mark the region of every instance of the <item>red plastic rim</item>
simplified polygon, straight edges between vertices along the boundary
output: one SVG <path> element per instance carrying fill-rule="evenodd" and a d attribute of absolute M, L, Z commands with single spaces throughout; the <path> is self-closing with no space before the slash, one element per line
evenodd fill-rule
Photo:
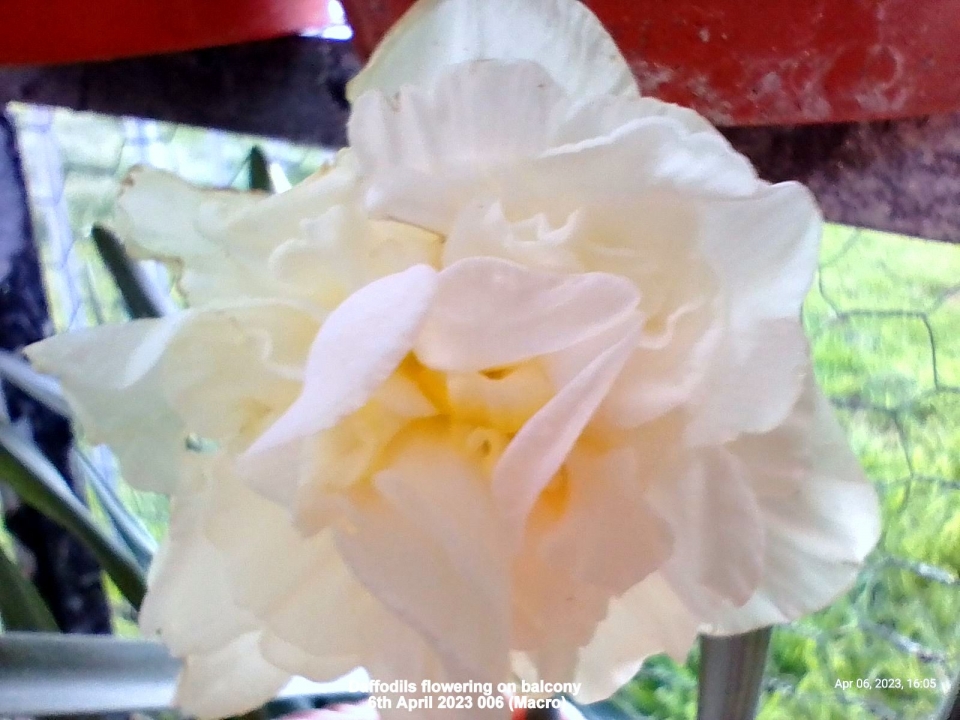
<path fill-rule="evenodd" d="M 110 59 L 128 56 L 161 53 L 271 38 L 325 25 L 327 18 L 327 0 L 91 0 L 85 3 L 74 0 L 5 0 L 0 6 L 0 64 L 41 64 Z"/>
<path fill-rule="evenodd" d="M 617 41 L 637 75 L 644 93 L 695 108 L 720 125 L 784 124 L 893 118 L 951 112 L 960 108 L 960 3 L 952 0 L 815 0 L 800 2 L 776 0 L 586 0 Z M 368 54 L 395 20 L 412 4 L 412 0 L 343 0 L 360 54 Z"/>

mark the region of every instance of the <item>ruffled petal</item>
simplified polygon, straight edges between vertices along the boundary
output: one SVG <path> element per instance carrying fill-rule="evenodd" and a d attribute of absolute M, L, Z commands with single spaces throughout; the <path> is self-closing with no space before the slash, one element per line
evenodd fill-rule
<path fill-rule="evenodd" d="M 823 220 L 815 199 L 806 187 L 793 182 L 774 185 L 761 185 L 750 197 L 702 202 L 700 206 L 698 243 L 700 252 L 717 274 L 723 287 L 731 296 L 732 325 L 738 326 L 768 318 L 797 318 L 816 272 Z"/>
<path fill-rule="evenodd" d="M 621 596 L 612 600 L 606 618 L 598 625 L 595 635 L 580 651 L 575 679 L 582 684 L 576 700 L 582 703 L 590 703 L 605 699 L 632 679 L 646 658 L 652 655 L 664 652 L 680 660 L 684 659 L 695 641 L 699 630 L 699 619 L 689 611 L 662 575 L 653 573 Z"/>
<path fill-rule="evenodd" d="M 296 398 L 310 345 L 319 327 L 319 320 L 315 315 L 289 303 L 262 301 L 209 309 L 191 314 L 167 348 L 160 368 L 167 398 L 183 419 L 190 432 L 218 443 L 222 449 L 243 450 L 290 405 Z"/>
<path fill-rule="evenodd" d="M 443 72 L 435 84 L 424 88 L 406 87 L 398 98 L 379 92 L 367 93 L 356 102 L 348 127 L 351 145 L 367 182 L 366 205 L 374 214 L 446 233 L 464 204 L 502 170 L 545 151 L 562 125 L 570 106 L 560 88 L 535 63 L 475 63 Z"/>
<path fill-rule="evenodd" d="M 140 489 L 171 494 L 177 485 L 188 432 L 180 416 L 169 403 L 159 364 L 171 341 L 188 319 L 185 315 L 155 320 L 143 320 L 53 336 L 27 348 L 25 352 L 37 369 L 59 377 L 72 410 L 90 443 L 108 443 L 117 455 L 126 481 Z"/>
<path fill-rule="evenodd" d="M 285 287 L 264 271 L 269 255 L 284 242 L 300 237 L 302 221 L 321 215 L 328 209 L 358 197 L 356 176 L 349 153 L 340 154 L 335 168 L 320 172 L 288 191 L 274 196 L 259 193 L 203 189 L 193 186 L 172 174 L 146 168 L 135 168 L 127 178 L 117 204 L 116 228 L 134 256 L 165 260 L 177 268 L 182 289 L 193 306 L 223 300 L 284 296 Z"/>
<path fill-rule="evenodd" d="M 669 312 L 664 327 L 658 331 L 645 331 L 597 414 L 602 421 L 619 428 L 635 428 L 685 404 L 708 375 L 713 351 L 721 337 L 722 325 L 718 318 L 719 312 L 714 303 L 701 300 L 694 300 Z"/>
<path fill-rule="evenodd" d="M 333 206 L 315 218 L 302 221 L 300 237 L 281 244 L 268 257 L 268 271 L 293 295 L 309 299 L 328 311 L 334 309 L 352 293 L 379 278 L 400 272 L 418 264 L 438 265 L 441 246 L 440 237 L 414 227 L 386 221 L 372 221 L 357 203 Z"/>
<path fill-rule="evenodd" d="M 474 679 L 497 680 L 504 678 L 510 639 L 507 590 L 508 558 L 488 489 L 488 481 L 478 463 L 456 450 L 455 431 L 441 421 L 427 420 L 414 425 L 395 441 L 395 456 L 385 461 L 386 468 L 375 476 L 371 487 L 352 490 L 344 524 L 339 533 L 339 545 L 346 560 L 369 590 L 399 617 L 422 634 L 449 666 L 469 671 Z"/>
<path fill-rule="evenodd" d="M 377 89 L 391 95 L 405 85 L 429 83 L 451 65 L 479 60 L 532 60 L 540 64 L 570 96 L 581 99 L 607 95 L 638 96 L 638 86 L 624 58 L 603 25 L 584 4 L 570 0 L 421 0 L 406 13 L 381 42 L 366 66 L 348 85 L 348 98 L 354 103 L 367 91 Z"/>
<path fill-rule="evenodd" d="M 746 433 L 762 433 L 773 429 L 785 421 L 803 391 L 805 381 L 812 372 L 808 343 L 798 317 L 754 322 L 746 327 L 728 327 L 713 353 L 708 374 L 688 404 L 690 419 L 686 439 L 693 445 L 707 446 L 729 442 Z"/>
<path fill-rule="evenodd" d="M 597 134 L 597 122 L 589 116 L 575 118 L 581 125 L 568 144 L 555 146 L 532 161 L 518 166 L 500 179 L 497 196 L 509 203 L 508 208 L 551 208 L 554 217 L 560 212 L 565 216 L 582 207 L 628 206 L 642 200 L 652 193 L 659 193 L 668 200 L 673 193 L 684 203 L 697 199 L 750 197 L 758 190 L 760 182 L 750 162 L 732 148 L 727 140 L 714 130 L 692 131 L 687 124 L 669 115 L 642 115 L 605 134 Z"/>
<path fill-rule="evenodd" d="M 290 679 L 289 674 L 276 668 L 265 660 L 259 649 L 259 633 L 253 632 L 242 636 L 217 651 L 208 654 L 193 656 L 186 659 L 180 676 L 175 703 L 185 714 L 205 720 L 210 720 L 243 714 L 260 706 L 274 697 Z"/>
<path fill-rule="evenodd" d="M 568 273 L 582 272 L 587 269 L 578 258 L 574 243 L 581 231 L 580 213 L 574 213 L 554 228 L 544 214 L 514 222 L 508 220 L 501 201 L 472 203 L 461 210 L 444 245 L 443 265 L 447 267 L 460 260 L 473 257 L 494 257 L 514 262 L 524 266 L 553 272 Z"/>
<path fill-rule="evenodd" d="M 416 354 L 425 365 L 438 370 L 465 372 L 501 367 L 562 350 L 617 325 L 635 313 L 640 297 L 630 282 L 611 274 L 597 273 L 564 275 L 531 270 L 507 261 L 491 258 L 470 258 L 456 263 L 440 272 L 437 294 L 416 344 Z"/>
<path fill-rule="evenodd" d="M 650 488 L 649 501 L 671 529 L 675 542 L 673 555 L 664 567 L 666 577 L 691 609 L 707 607 L 707 599 L 719 597 L 736 606 L 742 605 L 752 596 L 761 581 L 764 569 L 765 531 L 762 512 L 744 469 L 735 456 L 722 449 L 713 448 L 679 461 L 679 465 L 657 478 Z M 668 452 L 658 435 L 640 435 L 638 442 L 651 445 L 641 449 L 646 455 Z"/>
<path fill-rule="evenodd" d="M 632 447 L 625 445 L 604 452 L 588 447 L 576 447 L 564 463 L 565 487 L 557 490 L 566 494 L 557 500 L 564 510 L 545 538 L 543 553 L 556 566 L 566 564 L 571 575 L 582 581 L 605 589 L 612 595 L 620 595 L 644 579 L 668 558 L 673 546 L 671 530 L 645 499 L 645 471 Z"/>
<path fill-rule="evenodd" d="M 639 321 L 628 317 L 612 330 L 610 344 L 581 370 L 516 434 L 496 465 L 492 482 L 493 494 L 512 534 L 520 532 L 537 499 L 557 473 L 623 367 L 639 335 Z"/>
<path fill-rule="evenodd" d="M 766 534 L 764 572 L 760 587 L 743 608 L 726 607 L 710 631 L 726 634 L 745 631 L 760 626 L 791 621 L 830 604 L 853 584 L 865 558 L 879 539 L 880 527 L 877 495 L 871 484 L 867 481 L 830 406 L 811 379 L 787 424 L 757 439 L 754 444 L 767 443 L 770 455 L 759 455 L 742 440 L 733 447 L 740 453 L 760 501 Z"/>
<path fill-rule="evenodd" d="M 428 265 L 419 265 L 373 282 L 353 294 L 326 319 L 310 349 L 302 392 L 290 408 L 248 449 L 247 458 L 275 449 L 292 441 L 332 427 L 341 419 L 361 408 L 375 391 L 397 368 L 410 351 L 436 291 L 436 272 Z"/>

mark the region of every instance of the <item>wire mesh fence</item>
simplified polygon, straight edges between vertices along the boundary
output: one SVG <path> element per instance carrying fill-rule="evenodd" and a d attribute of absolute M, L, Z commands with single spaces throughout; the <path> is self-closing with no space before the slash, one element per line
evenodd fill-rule
<path fill-rule="evenodd" d="M 819 381 L 829 395 L 859 457 L 881 495 L 884 517 L 883 538 L 851 592 L 826 610 L 776 631 L 765 679 L 760 718 L 861 719 L 930 718 L 960 666 L 960 416 L 960 247 L 831 225 L 824 236 L 819 274 L 803 311 Z M 25 161 L 35 224 L 55 328 L 59 331 L 126 319 L 124 307 L 88 236 L 91 224 L 107 218 L 120 181 L 133 164 L 144 163 L 176 172 L 192 182 L 217 186 L 245 187 L 248 153 L 255 143 L 296 183 L 329 160 L 331 151 L 151 121 L 109 118 L 27 105 L 12 108 Z M 635 681 L 615 695 L 615 701 L 654 718 L 691 718 L 695 715 L 697 653 L 682 666 L 659 656 L 648 661 Z M 163 532 L 167 505 L 160 499 L 123 487 L 123 495 L 154 532 Z M 102 450 L 96 458 L 102 467 L 113 468 L 109 455 Z M 157 281 L 170 284 L 162 267 L 151 268 Z"/>

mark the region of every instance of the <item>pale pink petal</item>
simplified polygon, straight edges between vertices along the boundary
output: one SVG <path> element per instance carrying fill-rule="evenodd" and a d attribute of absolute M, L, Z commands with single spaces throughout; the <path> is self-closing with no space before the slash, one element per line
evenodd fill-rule
<path fill-rule="evenodd" d="M 544 554 L 556 565 L 567 565 L 570 573 L 582 581 L 606 589 L 613 595 L 620 595 L 641 581 L 668 558 L 673 545 L 670 529 L 649 505 L 645 497 L 646 468 L 640 465 L 640 458 L 630 445 L 623 445 L 604 452 L 584 444 L 571 452 L 565 463 L 565 510 L 549 530 L 544 542 Z"/>
<path fill-rule="evenodd" d="M 567 564 L 545 555 L 545 549 L 558 511 L 542 499 L 532 512 L 528 527 L 514 565 L 513 578 L 513 637 L 511 663 L 513 671 L 526 680 L 548 679 L 553 682 L 574 680 L 579 650 L 592 638 L 598 624 L 606 614 L 610 598 L 609 590 L 588 584 L 569 572 Z"/>
<path fill-rule="evenodd" d="M 633 428 L 658 417 L 688 401 L 700 384 L 709 374 L 713 351 L 720 339 L 723 329 L 716 303 L 693 301 L 669 313 L 665 328 L 659 333 L 645 331 L 603 404 L 598 414 L 605 422 L 619 428 Z"/>
<path fill-rule="evenodd" d="M 635 313 L 639 296 L 630 282 L 611 274 L 599 273 L 564 275 L 532 270 L 507 261 L 491 258 L 470 258 L 454 264 L 440 272 L 437 294 L 416 344 L 416 354 L 425 365 L 445 371 L 466 372 L 505 366 L 564 349 L 617 325 Z"/>
<path fill-rule="evenodd" d="M 339 534 L 339 545 L 346 561 L 374 595 L 429 641 L 446 663 L 469 670 L 475 678 L 502 678 L 509 644 L 507 610 L 507 556 L 489 494 L 488 481 L 478 465 L 457 452 L 442 423 L 427 420 L 396 441 L 399 455 L 375 477 L 372 489 L 358 488 L 352 493 L 344 525 Z"/>
<path fill-rule="evenodd" d="M 436 273 L 430 266 L 418 265 L 405 271 L 374 281 L 349 297 L 325 321 L 312 345 L 306 367 L 303 391 L 286 413 L 252 445 L 247 455 L 255 455 L 331 427 L 341 419 L 363 406 L 375 389 L 393 373 L 410 350 L 436 291 Z"/>
<path fill-rule="evenodd" d="M 699 619 L 688 611 L 668 582 L 658 573 L 654 573 L 621 596 L 612 600 L 608 615 L 599 625 L 594 636 L 580 651 L 575 681 L 582 683 L 581 692 L 575 699 L 583 704 L 605 699 L 631 680 L 647 657 L 664 652 L 675 658 L 684 659 L 696 640 L 699 628 Z"/>
<path fill-rule="evenodd" d="M 540 64 L 571 96 L 581 99 L 611 95 L 634 97 L 640 94 L 632 72 L 605 28 L 585 5 L 567 0 L 421 0 L 407 12 L 382 41 L 366 66 L 348 85 L 348 97 L 353 103 L 368 90 L 377 89 L 390 94 L 409 84 L 427 84 L 452 65 L 479 60 L 531 60 Z"/>
<path fill-rule="evenodd" d="M 583 430 L 606 395 L 621 370 L 637 340 L 639 321 L 630 318 L 622 321 L 615 340 L 568 383 L 518 432 L 498 462 L 493 476 L 493 492 L 501 511 L 507 519 L 512 532 L 520 530 L 538 497 L 558 471 Z"/>

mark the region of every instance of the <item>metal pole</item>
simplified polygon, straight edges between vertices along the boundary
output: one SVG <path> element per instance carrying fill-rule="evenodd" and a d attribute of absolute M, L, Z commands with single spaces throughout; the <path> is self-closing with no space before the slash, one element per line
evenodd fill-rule
<path fill-rule="evenodd" d="M 698 720 L 753 720 L 756 714 L 772 629 L 765 628 L 749 633 L 727 637 L 700 636 L 701 657 L 699 677 Z"/>

